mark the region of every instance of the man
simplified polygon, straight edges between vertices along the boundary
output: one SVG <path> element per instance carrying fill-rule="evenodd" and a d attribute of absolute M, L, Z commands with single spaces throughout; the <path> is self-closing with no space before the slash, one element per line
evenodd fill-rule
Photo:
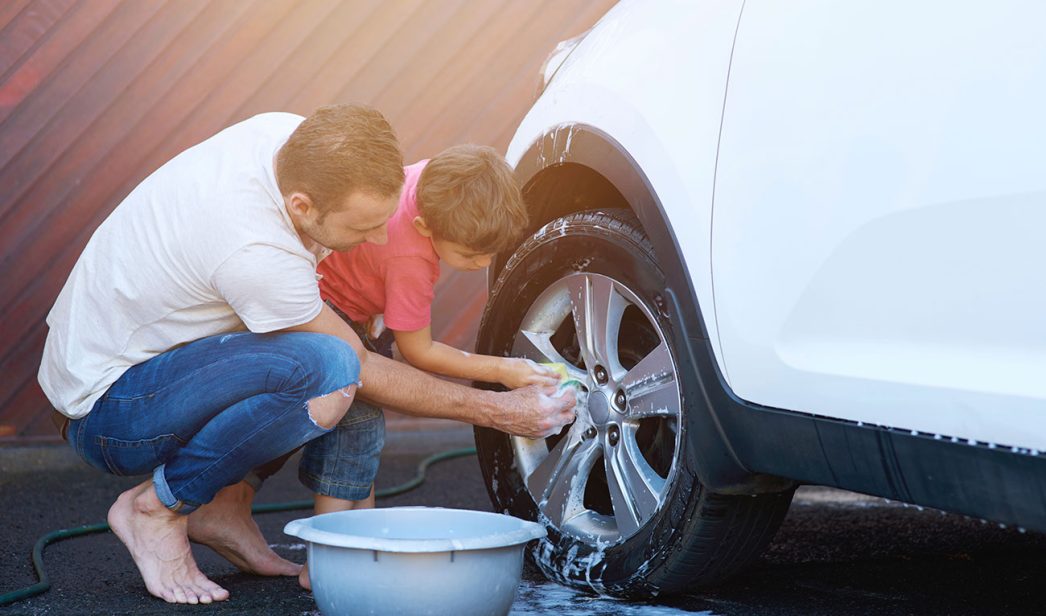
<path fill-rule="evenodd" d="M 313 491 L 368 506 L 383 433 L 380 416 L 354 398 L 429 416 L 451 418 L 533 437 L 549 435 L 573 419 L 573 397 L 553 398 L 537 386 L 496 394 L 454 385 L 365 350 L 355 332 L 319 300 L 315 271 L 317 262 L 334 250 L 344 251 L 364 242 L 382 243 L 403 182 L 402 155 L 391 127 L 377 111 L 357 106 L 324 107 L 306 120 L 291 114 L 263 114 L 237 124 L 175 157 L 137 186 L 93 234 L 48 317 L 49 333 L 38 378 L 44 391 L 66 422 L 62 433 L 87 463 L 114 474 L 153 473 L 150 479 L 120 495 L 107 515 L 112 529 L 129 550 L 151 594 L 175 603 L 206 603 L 228 599 L 228 592 L 199 572 L 191 553 L 190 539 L 210 546 L 243 570 L 262 575 L 297 575 L 301 567 L 274 554 L 250 516 L 250 503 L 269 463 L 306 444 L 300 476 Z M 328 463 L 324 442 L 348 438 L 358 459 Z"/>

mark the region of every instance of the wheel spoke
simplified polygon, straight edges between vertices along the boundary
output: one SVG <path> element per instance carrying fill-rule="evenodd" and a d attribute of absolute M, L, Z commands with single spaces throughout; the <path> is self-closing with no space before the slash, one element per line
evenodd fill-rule
<path fill-rule="evenodd" d="M 676 417 L 679 410 L 679 386 L 675 376 L 674 365 L 667 345 L 663 342 L 626 373 L 622 380 L 623 386 L 628 402 L 628 415 L 633 418 L 660 417 Z"/>
<path fill-rule="evenodd" d="M 595 440 L 583 440 L 572 430 L 550 451 L 548 455 L 527 478 L 527 485 L 531 493 L 539 503 L 539 507 L 554 524 L 559 525 L 584 509 L 583 504 L 584 491 L 597 449 Z"/>
<path fill-rule="evenodd" d="M 619 532 L 623 535 L 631 534 L 640 528 L 655 512 L 659 504 L 659 498 L 665 487 L 665 481 L 653 470 L 642 456 L 635 441 L 634 430 L 628 430 L 617 447 L 611 449 L 605 457 L 605 463 L 608 485 Z"/>
<path fill-rule="evenodd" d="M 586 366 L 591 370 L 594 365 L 601 364 L 613 373 L 621 371 L 617 350 L 618 337 L 622 316 L 628 304 L 627 300 L 615 291 L 613 281 L 606 276 L 575 276 L 568 280 L 568 285 L 577 335 Z"/>
<path fill-rule="evenodd" d="M 540 363 L 552 362 L 564 364 L 572 378 L 582 381 L 586 378 L 586 374 L 564 358 L 555 348 L 551 340 L 551 333 L 521 330 L 514 343 L 512 351 L 513 356 L 527 358 Z"/>
<path fill-rule="evenodd" d="M 587 509 L 571 518 L 570 523 L 571 527 L 578 529 L 579 533 L 598 541 L 614 542 L 618 537 L 618 532 L 614 521 L 613 516 L 604 515 L 592 510 Z"/>

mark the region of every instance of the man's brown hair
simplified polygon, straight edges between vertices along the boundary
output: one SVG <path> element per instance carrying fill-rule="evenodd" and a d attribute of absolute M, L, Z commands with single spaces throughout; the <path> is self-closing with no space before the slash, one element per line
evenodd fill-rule
<path fill-rule="evenodd" d="M 419 211 L 435 238 L 460 244 L 478 253 L 501 252 L 513 247 L 528 224 L 528 217 L 518 184 L 511 169 L 504 159 L 492 147 L 466 144 L 448 148 L 430 160 L 423 170 L 417 186 L 417 199 Z"/>
<path fill-rule="evenodd" d="M 278 152 L 276 173 L 280 192 L 286 196 L 297 191 L 308 195 L 321 213 L 330 213 L 347 197 L 356 192 L 381 197 L 398 195 L 404 182 L 403 157 L 395 133 L 381 113 L 372 108 L 359 105 L 340 104 L 319 108 L 301 123 Z"/>

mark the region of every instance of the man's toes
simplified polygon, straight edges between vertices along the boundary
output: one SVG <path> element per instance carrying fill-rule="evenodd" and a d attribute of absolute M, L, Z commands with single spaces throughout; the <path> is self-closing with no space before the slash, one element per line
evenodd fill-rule
<path fill-rule="evenodd" d="M 209 604 L 213 602 L 213 598 L 212 598 L 208 587 L 198 582 L 193 584 L 192 589 L 197 597 L 200 604 Z"/>
<path fill-rule="evenodd" d="M 197 589 L 190 587 L 184 588 L 184 593 L 186 597 L 186 603 L 194 605 L 200 603 L 199 597 Z"/>
<path fill-rule="evenodd" d="M 304 566 L 285 559 L 274 553 L 267 559 L 266 570 L 269 575 L 290 576 L 298 576 Z"/>
<path fill-rule="evenodd" d="M 201 593 L 201 597 L 206 596 L 211 600 L 208 603 L 212 601 L 223 601 L 229 598 L 229 592 L 222 587 L 208 579 L 204 578 L 198 585 Z"/>
<path fill-rule="evenodd" d="M 172 588 L 172 593 L 174 598 L 174 602 L 183 604 L 188 602 L 188 600 L 184 588 L 179 585 Z"/>
<path fill-rule="evenodd" d="M 213 600 L 216 601 L 224 601 L 229 598 L 230 594 L 226 589 L 219 587 L 210 593 Z"/>

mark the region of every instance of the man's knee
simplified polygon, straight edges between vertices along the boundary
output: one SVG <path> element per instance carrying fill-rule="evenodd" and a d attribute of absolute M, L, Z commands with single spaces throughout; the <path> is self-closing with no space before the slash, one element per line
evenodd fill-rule
<path fill-rule="evenodd" d="M 311 399 L 308 403 L 308 408 L 310 416 L 317 425 L 328 430 L 333 429 L 347 412 L 353 402 L 357 387 L 355 384 L 334 391 L 328 394 Z"/>
<path fill-rule="evenodd" d="M 351 346 L 346 342 L 334 336 L 315 333 L 296 333 L 288 334 L 292 354 L 301 369 L 301 374 L 308 398 L 323 396 L 358 383 L 360 374 L 360 360 Z"/>
<path fill-rule="evenodd" d="M 288 375 L 291 379 L 285 387 L 288 392 L 294 390 L 308 401 L 309 413 L 314 422 L 325 429 L 332 429 L 347 411 L 354 397 L 360 374 L 360 361 L 354 349 L 346 342 L 334 336 L 316 333 L 294 332 L 282 334 L 278 341 L 283 355 L 294 362 L 295 370 Z"/>

